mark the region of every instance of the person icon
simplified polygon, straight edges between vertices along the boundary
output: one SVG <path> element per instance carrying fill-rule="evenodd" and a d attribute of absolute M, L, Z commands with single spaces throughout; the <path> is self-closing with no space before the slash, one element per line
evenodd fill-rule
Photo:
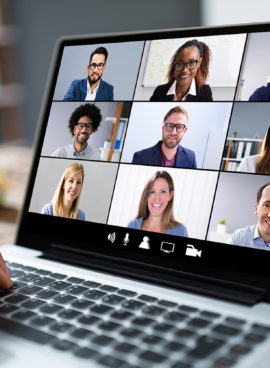
<path fill-rule="evenodd" d="M 144 236 L 143 239 L 144 240 L 140 243 L 139 248 L 144 249 L 148 249 L 149 251 L 150 247 L 150 238 L 146 236 Z"/>

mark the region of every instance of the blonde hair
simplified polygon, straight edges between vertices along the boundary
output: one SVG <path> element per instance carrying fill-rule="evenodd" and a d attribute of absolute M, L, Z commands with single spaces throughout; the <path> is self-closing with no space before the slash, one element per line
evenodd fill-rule
<path fill-rule="evenodd" d="M 269 125 L 266 133 L 264 137 L 261 153 L 261 154 L 257 161 L 255 168 L 255 172 L 259 174 L 270 174 L 270 127 Z"/>
<path fill-rule="evenodd" d="M 82 182 L 83 184 L 84 176 L 84 168 L 82 164 L 78 163 L 71 163 L 65 170 L 58 184 L 52 199 L 53 207 L 53 215 L 56 216 L 62 216 L 63 214 L 63 190 L 64 192 L 63 186 L 67 178 L 69 178 L 79 173 L 80 171 L 82 174 Z M 77 219 L 78 215 L 78 209 L 81 192 L 80 192 L 77 198 L 73 201 L 70 212 L 70 218 L 75 219 Z"/>
<path fill-rule="evenodd" d="M 140 200 L 138 211 L 136 218 L 137 219 L 142 217 L 144 220 L 148 218 L 150 213 L 148 206 L 147 200 L 155 181 L 160 178 L 165 179 L 168 184 L 170 193 L 174 191 L 174 185 L 173 180 L 170 174 L 166 171 L 157 171 L 149 180 L 145 186 L 142 194 Z M 162 228 L 167 229 L 173 228 L 181 224 L 174 219 L 173 211 L 174 195 L 168 203 L 162 214 Z"/>

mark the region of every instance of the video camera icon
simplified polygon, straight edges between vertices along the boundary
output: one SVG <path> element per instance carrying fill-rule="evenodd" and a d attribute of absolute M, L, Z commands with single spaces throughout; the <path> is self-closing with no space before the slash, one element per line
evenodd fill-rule
<path fill-rule="evenodd" d="M 187 247 L 185 255 L 187 256 L 196 257 L 201 257 L 202 250 L 200 250 L 196 249 L 193 245 L 189 244 L 187 244 Z"/>

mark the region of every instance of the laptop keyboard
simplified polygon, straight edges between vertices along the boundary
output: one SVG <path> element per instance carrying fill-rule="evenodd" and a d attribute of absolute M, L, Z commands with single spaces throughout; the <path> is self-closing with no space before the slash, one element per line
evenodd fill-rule
<path fill-rule="evenodd" d="M 48 344 L 60 351 L 68 351 L 80 358 L 94 360 L 103 367 L 132 368 L 142 368 L 151 366 L 177 368 L 211 367 L 215 368 L 232 367 L 261 343 L 267 339 L 270 332 L 270 325 L 264 325 L 248 322 L 244 319 L 207 310 L 202 310 L 186 304 L 181 304 L 128 290 L 83 279 L 15 263 L 7 262 L 14 284 L 11 290 L 0 290 L 0 329 L 41 344 Z"/>

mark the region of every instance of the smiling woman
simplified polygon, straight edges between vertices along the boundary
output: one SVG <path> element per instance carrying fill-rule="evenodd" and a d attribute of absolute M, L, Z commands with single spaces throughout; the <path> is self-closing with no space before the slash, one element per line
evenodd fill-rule
<path fill-rule="evenodd" d="M 171 60 L 167 76 L 168 78 L 168 83 L 158 86 L 149 101 L 212 101 L 212 93 L 210 87 L 204 83 L 209 73 L 209 67 L 211 52 L 208 46 L 204 43 L 194 39 L 195 40 L 188 41 L 178 48 Z"/>
<path fill-rule="evenodd" d="M 129 228 L 139 229 L 174 235 L 187 237 L 188 236 L 186 227 L 182 224 L 175 220 L 173 213 L 174 189 L 174 184 L 171 175 L 166 171 L 157 171 L 150 179 L 147 183 L 142 193 L 137 214 L 136 219 L 132 220 L 128 225 Z"/>
<path fill-rule="evenodd" d="M 78 163 L 72 163 L 67 167 L 62 176 L 59 182 L 55 192 L 51 203 L 44 205 L 41 211 L 42 214 L 65 217 L 74 219 L 85 220 L 85 216 L 84 212 L 79 209 L 79 203 L 84 177 L 84 169 L 82 164 Z"/>

